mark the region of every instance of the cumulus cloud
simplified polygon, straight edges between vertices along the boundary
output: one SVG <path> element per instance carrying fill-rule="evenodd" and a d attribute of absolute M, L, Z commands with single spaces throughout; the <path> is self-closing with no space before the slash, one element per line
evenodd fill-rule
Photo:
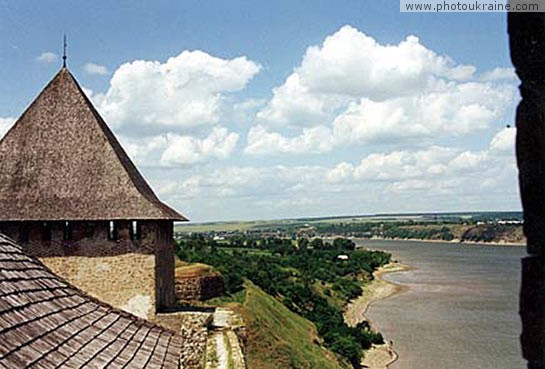
<path fill-rule="evenodd" d="M 428 149 L 415 151 L 395 151 L 388 153 L 373 153 L 362 159 L 358 166 L 354 170 L 354 178 L 361 180 L 369 180 L 380 181 L 406 179 L 438 175 L 442 174 L 445 170 L 443 167 L 447 161 L 456 155 L 456 150 L 449 148 L 435 146 Z"/>
<path fill-rule="evenodd" d="M 490 147 L 491 151 L 499 154 L 508 155 L 514 155 L 516 129 L 512 127 L 506 127 L 496 134 L 493 138 L 490 143 Z"/>
<path fill-rule="evenodd" d="M 383 100 L 413 94 L 433 86 L 437 78 L 444 78 L 456 80 L 469 80 L 476 70 L 473 66 L 457 65 L 450 59 L 439 55 L 422 45 L 417 36 L 410 36 L 396 45 L 382 45 L 371 37 L 350 26 L 345 26 L 324 40 L 322 47 L 314 46 L 307 50 L 300 67 L 295 70 L 300 77 L 303 85 L 308 86 L 309 90 L 318 93 L 350 95 L 357 97 L 362 95 L 374 100 Z"/>
<path fill-rule="evenodd" d="M 37 57 L 36 60 L 43 63 L 52 63 L 57 61 L 58 59 L 58 55 L 52 52 L 48 51 L 47 51 L 45 52 L 44 52 Z"/>
<path fill-rule="evenodd" d="M 192 164 L 204 161 L 210 158 L 223 159 L 227 158 L 235 149 L 239 136 L 237 133 L 229 132 L 226 128 L 220 127 L 214 127 L 209 135 L 205 138 L 201 139 L 190 136 L 183 136 L 172 134 L 167 135 L 166 141 L 168 146 L 161 156 L 161 162 L 167 165 L 181 165 Z"/>
<path fill-rule="evenodd" d="M 301 130 L 300 138 L 313 127 L 332 130 L 333 146 L 349 143 L 404 141 L 425 137 L 464 135 L 488 128 L 493 123 L 502 118 L 515 99 L 516 89 L 511 78 L 514 72 L 508 68 L 497 68 L 478 76 L 475 67 L 456 63 L 448 57 L 440 55 L 421 44 L 417 37 L 409 36 L 398 44 L 389 45 L 381 44 L 371 37 L 350 26 L 345 26 L 325 39 L 321 45 L 308 48 L 300 64 L 284 83 L 273 90 L 273 97 L 257 114 L 258 123 L 256 130 L 262 133 L 269 126 L 279 127 L 288 126 Z M 261 147 L 260 152 L 276 153 L 295 153 L 285 148 L 292 141 L 279 131 L 267 141 L 268 147 Z M 307 144 L 297 153 L 319 153 L 325 150 Z M 253 137 L 248 136 L 249 153 L 253 153 Z"/>
<path fill-rule="evenodd" d="M 0 117 L 0 138 L 2 138 L 8 130 L 12 127 L 16 120 L 15 118 L 7 117 Z"/>
<path fill-rule="evenodd" d="M 235 150 L 239 137 L 238 133 L 230 132 L 226 127 L 215 126 L 206 135 L 181 135 L 173 133 L 167 133 L 155 136 L 144 136 L 138 137 L 132 136 L 120 135 L 119 138 L 123 146 L 129 155 L 138 165 L 152 168 L 185 166 L 219 160 L 223 160 L 229 158 Z"/>
<path fill-rule="evenodd" d="M 270 132 L 265 126 L 258 125 L 251 128 L 248 134 L 247 140 L 248 142 L 244 152 L 251 154 L 297 153 L 321 153 L 330 151 L 333 146 L 332 134 L 329 128 L 322 126 L 313 127 L 304 129 L 301 135 L 290 138 L 284 136 L 276 132 Z"/>
<path fill-rule="evenodd" d="M 196 215 L 202 212 L 203 202 L 209 214 L 222 214 L 228 203 L 237 208 L 237 214 L 252 214 L 257 212 L 263 217 L 295 216 L 307 214 L 316 215 L 396 211 L 422 211 L 484 209 L 491 203 L 515 206 L 518 202 L 514 156 L 505 155 L 497 150 L 499 137 L 508 136 L 503 129 L 493 137 L 489 145 L 481 150 L 436 146 L 423 149 L 387 150 L 366 155 L 357 163 L 343 161 L 331 166 L 317 165 L 228 166 L 214 169 L 207 167 L 192 173 L 187 177 L 162 188 L 170 188 L 174 196 L 182 196 L 184 203 L 195 204 Z M 180 194 L 182 186 L 188 187 L 192 196 Z"/>
<path fill-rule="evenodd" d="M 246 197 L 254 199 L 299 193 L 321 186 L 324 168 L 317 166 L 286 166 L 282 165 L 264 166 L 242 166 L 233 165 L 225 167 L 212 169 L 207 168 L 182 180 L 173 181 L 174 184 L 170 187 L 164 185 L 163 188 L 170 188 L 173 193 L 178 191 L 178 187 L 185 183 L 191 183 L 192 187 L 197 187 L 199 196 L 216 198 L 231 197 Z"/>
<path fill-rule="evenodd" d="M 345 162 L 341 162 L 331 169 L 326 171 L 325 178 L 327 182 L 332 183 L 336 183 L 344 181 L 352 178 L 354 171 L 354 167 L 352 164 Z"/>
<path fill-rule="evenodd" d="M 286 82 L 282 85 L 273 89 L 273 97 L 265 107 L 257 113 L 257 118 L 263 121 L 279 126 L 285 126 L 306 127 L 316 125 L 326 121 L 330 118 L 334 109 L 342 106 L 351 99 L 340 95 L 328 95 L 312 93 L 309 88 L 301 83 L 301 77 L 297 72 L 287 78 Z"/>
<path fill-rule="evenodd" d="M 357 166 L 343 161 L 331 169 L 325 170 L 324 179 L 328 182 L 332 183 L 362 181 L 367 182 L 405 183 L 404 186 L 424 187 L 422 182 L 428 182 L 431 187 L 436 182 L 449 183 L 466 180 L 470 177 L 481 182 L 489 178 L 496 178 L 498 172 L 510 171 L 516 179 L 514 172 L 515 164 L 513 152 L 515 132 L 514 128 L 505 128 L 498 132 L 492 139 L 485 150 L 464 150 L 459 148 L 436 146 L 418 150 L 399 150 L 372 153 L 362 158 Z"/>
<path fill-rule="evenodd" d="M 105 66 L 93 63 L 86 63 L 83 68 L 86 73 L 93 75 L 107 75 L 109 72 L 107 68 Z"/>
<path fill-rule="evenodd" d="M 201 51 L 184 51 L 177 56 L 169 58 L 166 62 L 138 60 L 121 65 L 113 74 L 108 91 L 104 94 L 94 96 L 94 100 L 97 104 L 100 111 L 112 125 L 125 132 L 136 131 L 142 134 L 159 130 L 163 132 L 181 130 L 206 125 L 213 125 L 219 122 L 221 105 L 225 94 L 243 89 L 251 78 L 260 71 L 260 66 L 244 57 L 229 59 L 218 58 Z"/>
<path fill-rule="evenodd" d="M 510 80 L 516 80 L 517 78 L 514 68 L 497 67 L 493 69 L 482 74 L 481 79 L 482 80 L 487 81 Z"/>
<path fill-rule="evenodd" d="M 167 134 L 150 137 L 139 137 L 119 135 L 118 137 L 131 159 L 136 162 L 136 165 L 153 167 L 161 165 L 160 159 L 162 154 L 168 146 Z"/>
<path fill-rule="evenodd" d="M 514 93 L 512 89 L 499 89 L 487 84 L 472 82 L 457 84 L 449 83 L 429 93 L 397 98 L 378 102 L 363 97 L 358 103 L 353 103 L 333 121 L 335 137 L 340 143 L 399 139 L 407 137 L 428 137 L 443 134 L 462 135 L 478 130 L 483 130 L 502 117 L 505 107 L 512 101 Z"/>

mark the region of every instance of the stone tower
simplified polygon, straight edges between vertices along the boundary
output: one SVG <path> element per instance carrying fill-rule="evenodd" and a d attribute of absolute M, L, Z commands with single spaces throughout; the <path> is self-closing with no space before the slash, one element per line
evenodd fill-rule
<path fill-rule="evenodd" d="M 26 110 L 0 142 L 0 233 L 6 234 L 21 244 L 26 252 L 37 257 L 57 274 L 99 299 L 140 316 L 150 318 L 157 312 L 174 305 L 173 221 L 187 220 L 158 199 L 93 106 L 67 68 L 63 67 Z"/>

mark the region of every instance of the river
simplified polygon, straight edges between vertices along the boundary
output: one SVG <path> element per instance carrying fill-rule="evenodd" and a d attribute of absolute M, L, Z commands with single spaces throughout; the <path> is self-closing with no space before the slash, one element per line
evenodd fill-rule
<path fill-rule="evenodd" d="M 518 313 L 518 298 L 520 279 L 520 260 L 525 254 L 525 248 L 518 246 L 485 246 L 447 243 L 430 243 L 406 241 L 372 241 L 359 241 L 359 246 L 391 252 L 395 259 L 414 268 L 410 271 L 385 275 L 384 279 L 410 287 L 405 292 L 373 303 L 367 314 L 372 323 L 386 338 L 394 342 L 394 348 L 399 355 L 399 360 L 390 369 L 505 369 L 522 368 L 525 364 L 521 357 L 518 337 L 521 329 Z"/>

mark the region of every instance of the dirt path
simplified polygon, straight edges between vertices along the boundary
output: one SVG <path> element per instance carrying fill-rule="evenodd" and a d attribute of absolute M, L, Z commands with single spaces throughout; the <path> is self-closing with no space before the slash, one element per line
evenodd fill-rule
<path fill-rule="evenodd" d="M 214 314 L 211 326 L 212 330 L 209 335 L 207 342 L 206 364 L 205 369 L 246 369 L 243 352 L 234 330 L 243 325 L 242 319 L 231 310 L 224 308 L 217 308 Z"/>

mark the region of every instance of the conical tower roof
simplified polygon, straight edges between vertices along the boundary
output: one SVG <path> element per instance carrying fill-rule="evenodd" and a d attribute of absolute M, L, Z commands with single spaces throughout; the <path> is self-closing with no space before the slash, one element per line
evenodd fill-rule
<path fill-rule="evenodd" d="M 140 219 L 187 220 L 183 216 L 160 201 L 139 172 L 104 121 L 100 116 L 68 69 L 63 67 L 27 109 L 0 142 L 0 221 L 16 221 L 93 220 Z"/>

